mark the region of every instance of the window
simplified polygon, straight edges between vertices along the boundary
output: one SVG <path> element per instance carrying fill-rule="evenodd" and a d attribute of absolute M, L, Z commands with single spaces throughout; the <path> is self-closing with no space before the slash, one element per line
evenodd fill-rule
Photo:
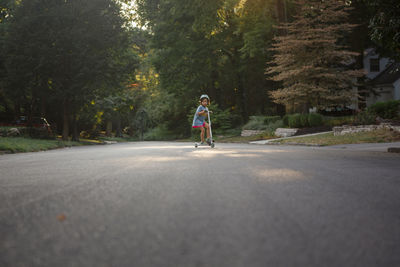
<path fill-rule="evenodd" d="M 379 62 L 379 58 L 375 59 L 370 59 L 370 72 L 379 72 L 380 70 Z"/>

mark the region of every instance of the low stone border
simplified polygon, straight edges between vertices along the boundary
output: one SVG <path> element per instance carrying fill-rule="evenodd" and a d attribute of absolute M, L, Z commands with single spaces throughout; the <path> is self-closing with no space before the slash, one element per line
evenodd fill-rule
<path fill-rule="evenodd" d="M 282 137 L 290 137 L 295 135 L 299 129 L 295 128 L 277 128 L 274 134 L 277 136 Z"/>
<path fill-rule="evenodd" d="M 262 133 L 265 131 L 259 130 L 242 130 L 241 135 L 243 137 L 245 137 L 257 135 Z"/>
<path fill-rule="evenodd" d="M 382 129 L 386 129 L 395 131 L 400 132 L 400 126 L 396 126 L 386 123 L 382 123 L 378 125 L 367 125 L 353 126 L 345 125 L 343 126 L 333 127 L 334 136 L 356 133 L 361 132 L 365 132 Z"/>

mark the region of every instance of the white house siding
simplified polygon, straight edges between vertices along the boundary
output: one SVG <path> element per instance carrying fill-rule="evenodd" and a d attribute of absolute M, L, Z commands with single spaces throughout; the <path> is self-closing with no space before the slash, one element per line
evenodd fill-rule
<path fill-rule="evenodd" d="M 376 103 L 377 102 L 383 102 L 391 100 L 395 99 L 394 98 L 393 87 L 390 85 L 386 85 L 388 86 L 382 86 L 378 88 L 375 88 L 375 91 L 380 95 L 375 95 L 372 93 L 370 93 L 370 95 L 367 99 L 367 107 Z"/>
<path fill-rule="evenodd" d="M 370 48 L 369 50 L 368 48 L 364 54 L 365 55 L 363 60 L 364 68 L 367 72 L 366 77 L 370 79 L 372 79 L 374 78 L 384 70 L 386 69 L 386 67 L 390 60 L 389 58 L 380 58 L 379 64 L 380 70 L 379 72 L 370 72 L 370 59 L 379 59 L 379 55 L 374 52 L 373 49 Z"/>

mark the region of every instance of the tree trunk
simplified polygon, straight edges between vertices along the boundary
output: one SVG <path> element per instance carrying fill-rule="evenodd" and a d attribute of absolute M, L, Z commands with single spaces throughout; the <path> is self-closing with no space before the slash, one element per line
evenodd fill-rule
<path fill-rule="evenodd" d="M 275 14 L 279 22 L 287 22 L 287 7 L 286 0 L 277 0 L 275 8 L 276 6 L 275 13 L 277 14 Z"/>
<path fill-rule="evenodd" d="M 72 137 L 72 141 L 76 141 L 79 142 L 79 136 L 78 123 L 78 119 L 74 111 L 73 120 L 73 128 Z"/>
<path fill-rule="evenodd" d="M 116 133 L 116 137 L 122 137 L 123 135 L 122 136 L 121 121 L 121 117 L 119 113 L 117 115 L 117 122 Z"/>
<path fill-rule="evenodd" d="M 240 73 L 237 75 L 238 83 L 238 90 L 240 99 L 239 104 L 240 102 L 241 113 L 243 121 L 243 122 L 247 122 L 248 120 L 248 115 L 247 98 L 247 94 L 246 90 L 243 85 L 243 79 Z"/>
<path fill-rule="evenodd" d="M 69 133 L 69 110 L 68 103 L 66 99 L 64 99 L 63 104 L 63 127 L 62 136 L 62 140 L 67 141 L 68 141 Z"/>
<path fill-rule="evenodd" d="M 106 125 L 106 136 L 111 137 L 112 133 L 112 120 L 110 119 L 108 119 Z"/>

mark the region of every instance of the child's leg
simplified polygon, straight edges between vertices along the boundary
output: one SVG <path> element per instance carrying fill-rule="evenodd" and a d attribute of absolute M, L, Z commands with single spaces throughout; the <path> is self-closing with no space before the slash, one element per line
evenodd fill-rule
<path fill-rule="evenodd" d="M 201 138 L 201 142 L 204 142 L 204 131 L 205 133 L 204 127 L 199 128 L 201 129 L 200 138 Z"/>
<path fill-rule="evenodd" d="M 210 138 L 210 128 L 208 123 L 205 123 L 205 127 L 207 130 L 206 134 L 207 132 L 207 138 Z"/>

